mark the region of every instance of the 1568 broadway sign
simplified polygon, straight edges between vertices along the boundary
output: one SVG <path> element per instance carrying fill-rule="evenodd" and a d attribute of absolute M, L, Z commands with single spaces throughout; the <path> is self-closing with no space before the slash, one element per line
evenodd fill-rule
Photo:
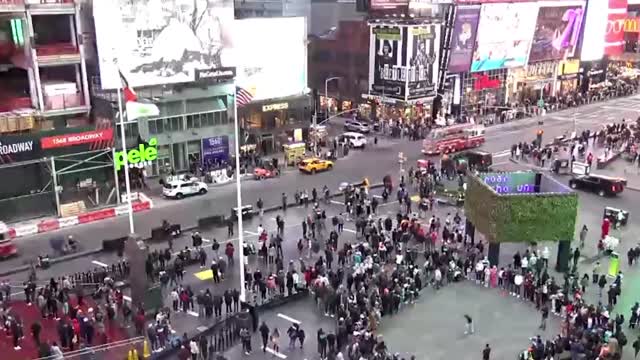
<path fill-rule="evenodd" d="M 157 159 L 157 138 L 151 138 L 147 144 L 149 145 L 141 144 L 136 148 L 126 151 L 126 159 L 130 168 L 137 167 L 150 166 L 152 161 Z M 116 171 L 119 171 L 125 164 L 125 151 L 120 151 L 115 153 L 115 157 L 114 159 Z"/>

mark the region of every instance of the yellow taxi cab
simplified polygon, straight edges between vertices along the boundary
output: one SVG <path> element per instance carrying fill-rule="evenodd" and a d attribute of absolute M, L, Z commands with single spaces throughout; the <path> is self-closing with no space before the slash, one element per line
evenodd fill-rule
<path fill-rule="evenodd" d="M 308 158 L 310 159 L 305 159 L 300 162 L 298 167 L 300 171 L 313 174 L 320 171 L 330 170 L 333 168 L 334 164 L 332 161 L 315 158 Z"/>

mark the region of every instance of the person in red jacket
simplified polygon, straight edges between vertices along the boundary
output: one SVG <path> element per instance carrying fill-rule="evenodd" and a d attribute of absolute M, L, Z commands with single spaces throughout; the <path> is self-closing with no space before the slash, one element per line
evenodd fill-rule
<path fill-rule="evenodd" d="M 230 242 L 229 241 L 226 245 L 225 249 L 225 253 L 227 257 L 227 262 L 229 266 L 233 266 L 234 264 L 234 258 L 233 260 L 234 250 L 235 250 L 233 244 Z"/>
<path fill-rule="evenodd" d="M 608 218 L 604 218 L 601 227 L 601 239 L 604 239 L 609 234 L 611 222 L 610 221 Z"/>

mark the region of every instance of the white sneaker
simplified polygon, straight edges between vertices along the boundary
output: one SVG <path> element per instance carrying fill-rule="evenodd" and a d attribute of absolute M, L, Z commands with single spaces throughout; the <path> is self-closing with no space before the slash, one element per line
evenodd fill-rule
<path fill-rule="evenodd" d="M 14 350 L 19 351 L 17 350 L 21 350 L 21 347 L 19 346 L 15 347 L 14 346 Z"/>

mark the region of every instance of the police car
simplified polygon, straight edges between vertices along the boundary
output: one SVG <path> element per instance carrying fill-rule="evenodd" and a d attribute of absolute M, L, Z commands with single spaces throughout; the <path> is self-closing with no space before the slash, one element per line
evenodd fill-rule
<path fill-rule="evenodd" d="M 206 183 L 199 181 L 196 177 L 191 179 L 176 179 L 170 180 L 165 182 L 163 186 L 163 195 L 168 198 L 182 199 L 186 196 L 195 195 L 199 194 L 200 195 L 206 194 L 208 190 L 208 186 Z"/>

